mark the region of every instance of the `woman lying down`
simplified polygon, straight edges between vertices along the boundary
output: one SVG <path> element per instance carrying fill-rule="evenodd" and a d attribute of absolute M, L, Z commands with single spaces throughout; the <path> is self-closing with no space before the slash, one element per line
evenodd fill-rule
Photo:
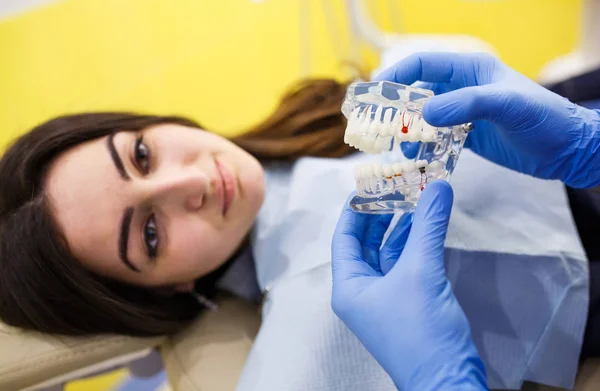
<path fill-rule="evenodd" d="M 328 264 L 330 238 L 341 208 L 353 186 L 353 168 L 363 158 L 343 143 L 345 120 L 339 109 L 347 86 L 331 80 L 311 80 L 286 95 L 275 113 L 252 131 L 230 140 L 203 129 L 187 118 L 123 113 L 84 113 L 59 117 L 39 126 L 17 140 L 0 159 L 0 319 L 7 324 L 29 330 L 66 335 L 110 333 L 145 336 L 177 333 L 208 307 L 220 281 L 234 268 L 238 254 L 252 248 L 261 291 L 273 286 L 263 313 L 263 326 L 239 388 L 258 389 L 322 389 L 334 379 L 348 379 L 347 389 L 392 389 L 393 385 L 349 335 L 332 350 L 318 333 L 344 329 L 329 309 L 330 280 Z M 492 387 L 513 387 L 526 379 L 560 385 L 570 382 L 576 369 L 564 362 L 575 362 L 581 348 L 587 301 L 576 298 L 588 291 L 585 261 L 561 185 L 517 175 L 466 152 L 454 174 L 455 204 L 447 245 L 448 274 L 472 325 L 474 337 L 486 365 Z M 285 338 L 273 331 L 283 318 L 300 320 L 288 331 L 297 337 Z M 317 371 L 305 371 L 319 355 L 335 363 Z M 365 362 L 360 383 L 352 380 L 357 368 L 346 362 Z M 259 357 L 264 366 L 280 369 L 260 374 L 252 360 Z M 299 283 L 310 272 L 312 282 Z"/>

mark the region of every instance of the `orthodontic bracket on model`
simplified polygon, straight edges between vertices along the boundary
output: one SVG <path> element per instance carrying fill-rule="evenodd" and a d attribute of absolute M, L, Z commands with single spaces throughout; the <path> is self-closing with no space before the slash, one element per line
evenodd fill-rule
<path fill-rule="evenodd" d="M 449 180 L 468 134 L 474 128 L 471 123 L 450 127 L 435 127 L 425 122 L 422 116 L 422 108 L 427 99 L 433 96 L 433 91 L 390 82 L 353 82 L 348 88 L 341 110 L 347 119 L 347 126 L 344 137 L 344 142 L 360 151 L 374 156 L 374 161 L 355 166 L 356 195 L 349 203 L 355 211 L 367 213 L 393 213 L 397 211 L 412 212 L 416 206 L 419 196 L 429 182 L 438 179 Z"/>

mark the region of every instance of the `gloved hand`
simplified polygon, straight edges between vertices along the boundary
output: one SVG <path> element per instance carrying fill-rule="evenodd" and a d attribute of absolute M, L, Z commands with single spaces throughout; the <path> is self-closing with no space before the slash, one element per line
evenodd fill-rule
<path fill-rule="evenodd" d="M 378 75 L 377 80 L 386 80 L 409 85 L 420 80 L 417 86 L 433 90 L 437 96 L 428 100 L 423 109 L 424 120 L 435 126 L 450 126 L 470 122 L 474 122 L 475 130 L 468 136 L 466 146 L 488 160 L 523 173 L 546 179 L 558 179 L 575 188 L 593 187 L 600 184 L 600 116 L 598 112 L 581 107 L 551 92 L 508 67 L 492 56 L 485 54 L 423 53 L 410 56 Z"/>
<path fill-rule="evenodd" d="M 359 339 L 392 378 L 400 390 L 487 390 L 485 369 L 472 340 L 468 321 L 455 297 L 445 274 L 444 261 L 444 244 L 453 198 L 452 190 L 446 181 L 433 181 L 422 193 L 411 225 L 411 215 L 402 218 L 381 248 L 382 240 L 390 221 L 390 216 L 357 214 L 347 207 L 343 211 L 334 235 L 332 245 L 333 286 L 332 307 L 337 315 Z"/>

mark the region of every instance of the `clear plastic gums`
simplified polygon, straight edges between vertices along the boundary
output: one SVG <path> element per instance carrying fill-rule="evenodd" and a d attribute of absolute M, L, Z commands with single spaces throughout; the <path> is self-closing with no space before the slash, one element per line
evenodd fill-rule
<path fill-rule="evenodd" d="M 393 213 L 397 211 L 412 212 L 416 206 L 421 193 L 429 182 L 438 179 L 449 180 L 468 134 L 474 128 L 471 123 L 450 127 L 434 127 L 426 123 L 422 117 L 422 108 L 426 100 L 434 95 L 432 91 L 390 82 L 356 82 L 349 86 L 341 110 L 348 120 L 344 138 L 345 143 L 363 152 L 373 155 L 373 161 L 355 167 L 355 175 L 357 195 L 349 202 L 354 211 L 366 213 Z"/>

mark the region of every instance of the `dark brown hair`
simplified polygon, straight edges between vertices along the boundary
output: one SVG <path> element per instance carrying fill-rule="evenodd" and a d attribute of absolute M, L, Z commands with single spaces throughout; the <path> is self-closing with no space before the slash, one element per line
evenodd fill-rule
<path fill-rule="evenodd" d="M 175 116 L 159 116 L 128 113 L 86 113 L 59 117 L 41 125 L 19 138 L 6 152 L 0 162 L 0 319 L 7 324 L 25 329 L 65 335 L 79 335 L 114 333 L 141 336 L 163 335 L 176 332 L 199 314 L 201 307 L 191 295 L 176 293 L 170 294 L 106 279 L 87 270 L 71 255 L 65 239 L 50 212 L 50 206 L 44 192 L 44 181 L 47 168 L 57 156 L 78 144 L 121 131 L 139 131 L 157 124 L 172 123 L 199 128 L 193 120 Z M 310 80 L 302 83 L 284 97 L 274 114 L 255 128 L 232 140 L 261 160 L 291 160 L 304 156 L 338 157 L 350 153 L 351 149 L 342 142 L 345 120 L 339 109 L 347 86 L 332 80 Z M 227 264 L 196 282 L 196 291 L 210 298 L 215 292 L 215 284 L 227 268 Z"/>

